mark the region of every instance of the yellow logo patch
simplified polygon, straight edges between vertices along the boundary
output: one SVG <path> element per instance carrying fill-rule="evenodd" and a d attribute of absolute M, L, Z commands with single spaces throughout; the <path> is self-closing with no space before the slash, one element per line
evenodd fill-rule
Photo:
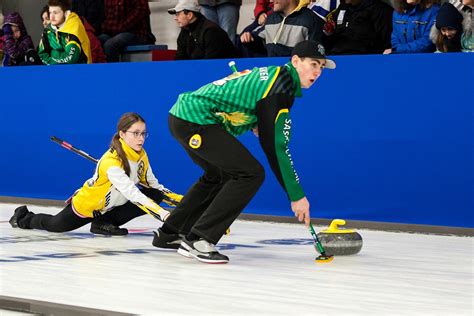
<path fill-rule="evenodd" d="M 202 139 L 200 135 L 199 134 L 195 134 L 190 138 L 189 142 L 189 146 L 194 149 L 196 149 L 200 147 L 202 143 Z"/>

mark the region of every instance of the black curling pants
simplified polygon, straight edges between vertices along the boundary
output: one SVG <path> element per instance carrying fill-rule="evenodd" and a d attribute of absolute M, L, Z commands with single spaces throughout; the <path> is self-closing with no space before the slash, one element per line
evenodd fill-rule
<path fill-rule="evenodd" d="M 66 232 L 74 230 L 83 226 L 93 221 L 98 221 L 112 224 L 116 226 L 120 226 L 135 218 L 145 214 L 147 214 L 132 203 L 128 202 L 123 205 L 116 207 L 104 214 L 93 218 L 80 218 L 72 209 L 72 205 L 70 202 L 62 211 L 55 215 L 45 214 L 36 214 L 30 211 L 22 218 L 18 222 L 18 227 L 25 229 L 37 229 L 46 230 L 52 232 Z M 158 203 L 162 202 L 163 195 L 159 190 L 150 188 L 140 188 L 141 192 Z"/>
<path fill-rule="evenodd" d="M 185 121 L 170 114 L 169 119 L 169 126 L 171 133 L 184 148 L 192 160 L 203 169 L 204 173 L 188 191 L 179 204 L 167 219 L 165 225 L 177 232 L 185 234 L 191 232 L 214 244 L 218 242 L 228 228 L 243 210 L 257 192 L 263 181 L 265 173 L 263 167 L 239 141 L 218 125 L 200 125 Z M 194 134 L 200 135 L 201 141 L 198 148 L 191 148 L 190 140 Z M 196 147 L 196 143 L 192 144 Z"/>

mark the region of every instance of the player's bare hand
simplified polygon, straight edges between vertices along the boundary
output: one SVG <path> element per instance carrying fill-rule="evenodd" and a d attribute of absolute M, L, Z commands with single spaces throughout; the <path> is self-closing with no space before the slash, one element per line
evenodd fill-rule
<path fill-rule="evenodd" d="M 245 32 L 241 35 L 240 39 L 242 43 L 248 43 L 254 41 L 253 37 L 250 32 Z"/>
<path fill-rule="evenodd" d="M 310 220 L 310 212 L 309 210 L 310 206 L 309 202 L 306 197 L 303 197 L 303 198 L 297 201 L 295 201 L 291 202 L 291 206 L 292 210 L 293 211 L 300 222 L 304 222 L 306 226 L 309 226 Z"/>
<path fill-rule="evenodd" d="M 392 53 L 392 49 L 390 47 L 389 49 L 385 49 L 383 53 L 384 54 L 391 54 Z"/>

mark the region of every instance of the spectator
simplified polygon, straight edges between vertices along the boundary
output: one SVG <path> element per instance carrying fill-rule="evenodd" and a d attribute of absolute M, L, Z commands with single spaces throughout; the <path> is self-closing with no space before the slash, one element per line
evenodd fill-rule
<path fill-rule="evenodd" d="M 266 24 L 265 23 L 267 16 L 273 12 L 274 1 L 272 0 L 256 0 L 256 4 L 254 9 L 254 13 L 255 21 L 256 21 L 258 25 L 261 25 Z"/>
<path fill-rule="evenodd" d="M 237 26 L 239 21 L 240 13 L 240 7 L 242 4 L 242 0 L 198 0 L 199 5 L 201 5 L 202 10 L 202 14 L 208 19 L 218 25 L 224 30 L 225 30 L 234 45 L 236 37 L 237 31 Z"/>
<path fill-rule="evenodd" d="M 306 7 L 308 1 L 288 0 L 281 0 L 274 3 L 274 12 L 269 15 L 264 26 L 258 28 L 252 32 L 243 32 L 240 37 L 241 42 L 251 51 L 258 52 L 263 41 L 268 56 L 272 57 L 279 56 L 290 56 L 293 47 L 299 42 L 307 40 L 320 41 L 322 36 L 324 20 L 319 17 Z"/>
<path fill-rule="evenodd" d="M 104 0 L 72 0 L 72 11 L 77 13 L 80 17 L 84 17 L 91 26 L 92 26 L 96 33 L 94 33 L 98 35 L 102 34 L 102 24 L 105 18 L 104 5 Z"/>
<path fill-rule="evenodd" d="M 22 18 L 16 11 L 4 17 L 4 24 L 3 24 L 0 36 L 3 36 L 4 42 L 4 47 L 3 66 L 39 65 L 42 64 L 40 59 L 35 49 L 31 38 L 28 34 Z"/>
<path fill-rule="evenodd" d="M 461 44 L 463 52 L 474 52 L 474 23 L 473 16 L 474 4 L 474 0 L 450 0 L 449 2 L 458 9 L 458 11 L 462 14 L 463 18 L 463 33 L 461 37 Z"/>
<path fill-rule="evenodd" d="M 88 22 L 84 17 L 80 17 L 85 29 L 90 42 L 90 46 L 91 52 L 92 63 L 107 63 L 107 57 L 104 52 L 102 45 L 100 41 L 97 37 L 96 34 L 97 34 L 93 26 L 90 24 Z"/>
<path fill-rule="evenodd" d="M 49 6 L 47 5 L 45 6 L 44 6 L 41 12 L 41 20 L 44 28 L 46 28 L 50 22 L 49 17 Z"/>
<path fill-rule="evenodd" d="M 181 30 L 177 40 L 177 48 L 176 59 L 203 59 L 228 58 L 237 57 L 237 53 L 226 32 L 214 23 L 206 19 L 200 12 L 200 8 L 195 4 L 193 0 L 180 0 L 174 8 L 168 10 L 169 14 L 175 15 L 175 20 Z"/>
<path fill-rule="evenodd" d="M 431 38 L 436 45 L 437 52 L 461 52 L 461 46 L 462 24 L 463 17 L 453 5 L 449 3 L 443 3 L 436 18 L 436 27 L 432 29 Z"/>
<path fill-rule="evenodd" d="M 50 65 L 53 64 L 64 64 L 91 63 L 90 42 L 88 38 L 84 27 L 80 19 L 76 13 L 70 11 L 70 1 L 66 0 L 49 0 L 50 24 L 44 29 L 39 47 L 39 54 L 44 64 Z"/>
<path fill-rule="evenodd" d="M 108 62 L 118 62 L 122 53 L 126 46 L 133 45 L 154 44 L 156 39 L 151 31 L 150 18 L 151 14 L 147 0 L 104 0 L 105 10 L 105 19 L 102 25 L 102 33 L 99 37 L 104 49 Z"/>
<path fill-rule="evenodd" d="M 101 25 L 104 19 L 104 8 L 102 0 L 72 0 L 72 11 L 78 14 L 83 24 L 90 42 L 92 63 L 107 63 L 107 58 L 103 50 L 101 43 L 97 37 L 101 32 Z"/>
<path fill-rule="evenodd" d="M 378 0 L 343 0 L 335 11 L 331 12 L 327 17 L 327 21 L 325 27 L 325 36 L 323 41 L 328 50 L 328 55 L 365 54 L 381 54 L 387 49 L 391 47 L 392 17 L 393 9 L 389 5 Z"/>
<path fill-rule="evenodd" d="M 426 53 L 435 51 L 435 47 L 430 38 L 430 31 L 434 23 L 439 10 L 439 5 L 434 2 L 437 0 L 398 0 L 397 7 L 393 14 L 393 29 L 391 38 L 392 48 L 384 50 L 384 54 L 395 53 Z"/>
<path fill-rule="evenodd" d="M 0 60 L 3 60 L 4 54 L 3 50 L 4 48 L 4 37 L 2 36 L 0 36 Z M 4 18 L 2 13 L 0 11 L 0 25 L 3 25 L 3 22 Z M 0 65 L 1 67 L 1 63 Z"/>
<path fill-rule="evenodd" d="M 311 0 L 310 4 L 308 6 L 309 10 L 310 9 L 316 14 L 322 18 L 325 19 L 328 14 L 333 11 L 339 6 L 340 2 L 339 0 Z"/>

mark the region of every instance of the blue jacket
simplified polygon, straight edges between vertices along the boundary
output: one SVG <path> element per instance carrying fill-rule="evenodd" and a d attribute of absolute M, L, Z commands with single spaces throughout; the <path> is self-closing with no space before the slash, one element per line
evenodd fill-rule
<path fill-rule="evenodd" d="M 421 10 L 417 4 L 412 10 L 401 13 L 394 10 L 393 17 L 393 29 L 391 38 L 392 46 L 392 53 L 416 53 L 433 52 L 435 51 L 435 47 L 429 37 L 430 31 L 434 23 L 440 7 L 436 4 L 434 4 L 429 8 Z"/>

